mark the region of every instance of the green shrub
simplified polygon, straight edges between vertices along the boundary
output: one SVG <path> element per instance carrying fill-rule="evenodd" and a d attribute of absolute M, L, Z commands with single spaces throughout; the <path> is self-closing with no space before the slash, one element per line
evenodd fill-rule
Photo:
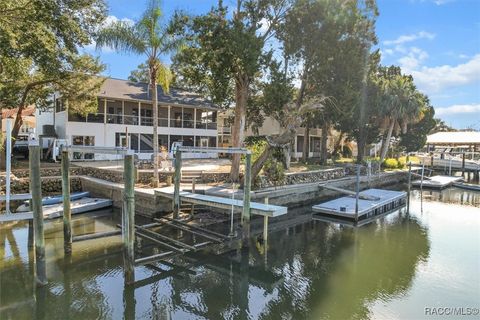
<path fill-rule="evenodd" d="M 263 167 L 263 172 L 267 179 L 275 185 L 280 185 L 284 182 L 285 178 L 285 172 L 283 165 L 278 161 L 272 158 L 269 158 L 265 163 Z"/>
<path fill-rule="evenodd" d="M 383 167 L 387 169 L 393 169 L 398 168 L 399 163 L 398 163 L 397 159 L 393 158 L 386 158 L 383 163 Z"/>

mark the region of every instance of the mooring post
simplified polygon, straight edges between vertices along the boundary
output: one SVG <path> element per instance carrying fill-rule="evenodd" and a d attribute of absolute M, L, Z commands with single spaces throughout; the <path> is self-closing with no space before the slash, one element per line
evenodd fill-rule
<path fill-rule="evenodd" d="M 464 176 L 465 172 L 465 155 L 466 157 L 465 151 L 462 156 L 462 177 Z"/>
<path fill-rule="evenodd" d="M 407 213 L 409 213 L 410 204 L 410 200 L 411 184 L 411 162 L 409 162 L 408 165 L 409 166 L 408 177 L 407 195 Z"/>
<path fill-rule="evenodd" d="M 10 186 L 11 178 L 11 162 L 12 156 L 11 158 L 12 152 L 11 148 L 12 142 L 12 134 L 11 136 L 12 130 L 12 119 L 6 119 L 6 158 L 5 156 L 6 164 L 5 162 L 6 168 L 6 203 L 5 212 L 6 214 L 10 214 L 10 196 L 11 190 Z"/>
<path fill-rule="evenodd" d="M 63 220 L 64 242 L 64 254 L 70 254 L 72 250 L 72 242 L 71 219 L 70 191 L 70 184 L 69 161 L 69 152 L 65 150 L 62 153 L 61 163 L 62 181 L 63 207 Z"/>
<path fill-rule="evenodd" d="M 359 201 L 360 183 L 360 174 L 361 166 L 359 165 L 357 165 L 357 169 L 356 186 L 356 192 L 355 211 L 355 221 L 359 222 L 358 221 Z"/>
<path fill-rule="evenodd" d="M 196 183 L 196 179 L 194 176 L 192 179 L 192 191 L 191 189 L 192 194 L 195 194 Z M 195 204 L 192 203 L 191 206 L 191 217 L 193 217 L 195 208 Z"/>
<path fill-rule="evenodd" d="M 174 187 L 173 212 L 173 217 L 174 219 L 178 219 L 180 210 L 180 193 L 179 195 L 180 189 L 181 174 L 182 160 L 182 152 L 177 149 L 175 152 L 175 166 Z"/>
<path fill-rule="evenodd" d="M 243 207 L 242 216 L 242 223 L 244 222 L 249 223 L 250 219 L 250 202 L 251 180 L 251 153 L 247 153 L 246 156 L 245 168 L 244 187 Z"/>
<path fill-rule="evenodd" d="M 36 267 L 35 280 L 38 285 L 42 286 L 47 284 L 45 253 L 45 243 L 43 218 L 42 201 L 41 181 L 40 172 L 40 156 L 41 148 L 36 140 L 32 139 L 29 143 L 30 189 L 31 187 L 32 201 L 31 201 L 33 212 L 33 220 L 35 248 L 35 261 Z"/>
<path fill-rule="evenodd" d="M 124 163 L 124 197 L 122 215 L 122 234 L 124 250 L 124 271 L 126 284 L 130 284 L 135 281 L 134 266 L 134 243 L 135 239 L 134 228 L 135 223 L 134 218 L 135 211 L 134 196 L 134 185 L 135 187 L 134 178 L 134 159 L 133 155 L 129 154 L 125 156 Z"/>

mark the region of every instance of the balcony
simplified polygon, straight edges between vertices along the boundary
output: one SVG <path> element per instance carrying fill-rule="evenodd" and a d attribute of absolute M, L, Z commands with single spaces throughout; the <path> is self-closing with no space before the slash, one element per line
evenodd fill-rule
<path fill-rule="evenodd" d="M 109 114 L 98 113 L 94 114 L 89 114 L 85 117 L 77 114 L 69 114 L 69 121 L 74 122 L 99 123 L 104 123 L 104 118 L 106 123 L 111 124 L 139 125 L 144 126 L 153 126 L 153 117 L 133 115 Z M 191 120 L 171 119 L 169 122 L 168 118 L 158 118 L 158 127 L 168 127 L 170 121 L 170 127 L 177 128 L 201 129 L 216 130 L 218 125 L 214 122 L 207 123 Z"/>

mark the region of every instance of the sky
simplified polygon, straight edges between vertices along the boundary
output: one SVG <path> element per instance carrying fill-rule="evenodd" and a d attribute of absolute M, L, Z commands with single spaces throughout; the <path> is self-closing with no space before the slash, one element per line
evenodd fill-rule
<path fill-rule="evenodd" d="M 395 64 L 401 66 L 404 73 L 412 75 L 419 90 L 428 95 L 436 111 L 436 116 L 457 129 L 469 128 L 480 130 L 480 0 L 377 0 L 380 15 L 376 23 L 376 30 L 378 38 L 378 47 L 382 54 L 382 64 L 387 65 Z M 117 53 L 107 48 L 96 50 L 92 44 L 84 50 L 98 56 L 107 67 L 105 74 L 112 77 L 126 79 L 132 70 L 145 59 L 144 57 Z M 141 15 L 145 7 L 145 1 L 119 0 L 108 0 L 109 14 L 107 21 L 120 20 L 137 20 Z M 163 10 L 167 19 L 177 8 L 195 14 L 206 13 L 218 0 L 163 0 Z M 225 4 L 234 6 L 236 0 L 224 0 Z M 164 57 L 165 61 L 169 62 L 169 57 Z"/>

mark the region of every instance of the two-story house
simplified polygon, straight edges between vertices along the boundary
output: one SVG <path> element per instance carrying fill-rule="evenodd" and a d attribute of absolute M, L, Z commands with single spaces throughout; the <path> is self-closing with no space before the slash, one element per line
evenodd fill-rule
<path fill-rule="evenodd" d="M 137 154 L 139 159 L 151 159 L 153 152 L 153 138 L 158 139 L 160 145 L 169 151 L 174 141 L 181 141 L 187 146 L 217 147 L 217 107 L 197 94 L 173 88 L 166 94 L 158 86 L 158 137 L 153 137 L 153 110 L 151 100 L 151 91 L 147 83 L 137 83 L 119 79 L 107 78 L 98 95 L 98 109 L 96 113 L 83 116 L 68 112 L 68 104 L 60 98 L 55 99 L 54 124 L 59 139 L 65 139 L 73 145 L 119 147 L 126 147 L 132 150 Z M 82 159 L 111 160 L 116 159 L 117 155 L 87 154 L 75 154 L 74 159 Z M 199 155 L 186 155 L 186 157 L 195 157 Z M 208 154 L 203 156 L 214 157 Z"/>

